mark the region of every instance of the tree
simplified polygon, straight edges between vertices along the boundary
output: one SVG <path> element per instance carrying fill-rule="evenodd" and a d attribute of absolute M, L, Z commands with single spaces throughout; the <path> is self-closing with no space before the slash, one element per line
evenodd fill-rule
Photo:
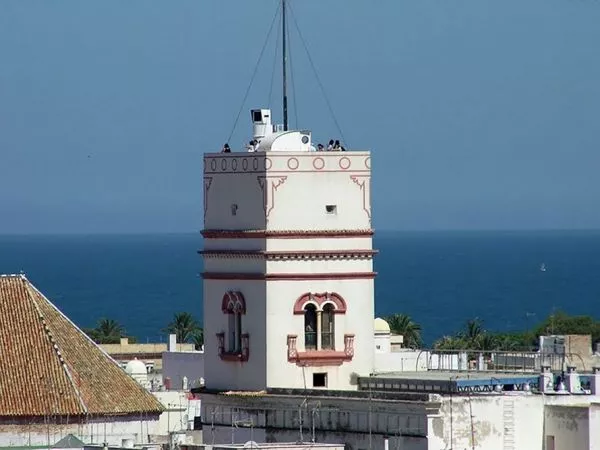
<path fill-rule="evenodd" d="M 567 335 L 570 334 L 591 335 L 593 343 L 600 340 L 600 322 L 589 316 L 571 316 L 561 311 L 559 311 L 552 314 L 536 327 L 535 332 L 536 336 L 544 335 L 559 334 Z"/>
<path fill-rule="evenodd" d="M 193 332 L 191 339 L 193 344 L 195 345 L 195 349 L 197 350 L 201 350 L 204 344 L 204 333 L 202 328 L 198 328 L 197 330 Z"/>
<path fill-rule="evenodd" d="M 188 342 L 193 339 L 194 333 L 198 332 L 201 328 L 198 323 L 189 312 L 180 312 L 174 314 L 173 319 L 168 325 L 165 331 L 171 334 L 176 334 L 177 338 L 177 342 L 181 343 Z M 203 334 L 202 339 L 203 341 Z"/>
<path fill-rule="evenodd" d="M 476 318 L 474 319 L 468 320 L 463 331 L 459 332 L 459 336 L 466 344 L 468 348 L 474 349 L 478 349 L 481 344 L 481 340 L 486 332 L 483 327 L 483 323 L 480 319 Z"/>
<path fill-rule="evenodd" d="M 386 321 L 390 327 L 391 332 L 394 334 L 402 335 L 404 340 L 404 346 L 411 348 L 420 348 L 422 345 L 421 330 L 421 326 L 415 322 L 407 314 L 394 314 L 385 318 Z"/>
<path fill-rule="evenodd" d="M 465 343 L 461 337 L 455 336 L 444 336 L 433 343 L 433 348 L 437 350 L 461 350 L 465 348 Z"/>
<path fill-rule="evenodd" d="M 101 318 L 97 323 L 96 327 L 91 329 L 84 329 L 84 331 L 94 341 L 99 344 L 112 344 L 119 343 L 121 337 L 125 337 L 125 330 L 123 326 L 113 319 Z"/>

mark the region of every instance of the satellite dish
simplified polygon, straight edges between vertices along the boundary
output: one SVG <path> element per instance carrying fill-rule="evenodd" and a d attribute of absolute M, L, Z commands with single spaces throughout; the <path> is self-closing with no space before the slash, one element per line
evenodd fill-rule
<path fill-rule="evenodd" d="M 247 441 L 243 446 L 244 449 L 256 449 L 260 448 L 258 444 L 254 441 Z"/>

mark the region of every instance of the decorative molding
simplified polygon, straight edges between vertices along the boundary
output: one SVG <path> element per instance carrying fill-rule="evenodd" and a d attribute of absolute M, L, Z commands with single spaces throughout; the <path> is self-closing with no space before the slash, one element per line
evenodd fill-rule
<path fill-rule="evenodd" d="M 377 272 L 342 272 L 338 273 L 334 272 L 324 273 L 272 273 L 268 274 L 260 273 L 228 272 L 204 272 L 200 274 L 204 280 L 255 280 L 278 281 L 293 281 L 316 280 L 331 280 L 354 279 L 373 279 L 377 276 Z"/>
<path fill-rule="evenodd" d="M 202 236 L 206 239 L 264 239 L 268 238 L 277 239 L 304 239 L 335 238 L 366 238 L 374 236 L 374 229 L 338 230 L 234 230 L 212 229 L 206 229 L 201 231 Z"/>
<path fill-rule="evenodd" d="M 229 291 L 224 294 L 222 301 L 222 312 L 225 314 L 246 314 L 246 304 L 245 299 L 242 293 L 238 291 Z"/>
<path fill-rule="evenodd" d="M 326 304 L 330 304 L 334 305 L 334 314 L 345 314 L 347 310 L 347 305 L 345 300 L 338 294 L 334 292 L 324 292 L 322 293 L 306 293 L 301 295 L 296 301 L 294 305 L 293 312 L 296 315 L 303 315 L 305 306 L 308 304 L 314 304 L 318 310 L 322 310 Z"/>
<path fill-rule="evenodd" d="M 225 352 L 225 333 L 221 332 L 217 333 L 218 349 L 218 355 L 222 361 L 237 362 L 247 362 L 249 359 L 249 334 L 245 333 L 241 335 L 242 343 L 242 348 L 240 352 Z"/>
<path fill-rule="evenodd" d="M 257 179 L 263 193 L 263 207 L 267 223 L 268 223 L 268 219 L 271 212 L 275 207 L 275 194 L 278 188 L 286 182 L 288 176 L 258 176 Z"/>
<path fill-rule="evenodd" d="M 247 250 L 220 250 L 213 249 L 197 251 L 206 258 L 257 259 L 264 259 L 268 261 L 305 260 L 371 260 L 379 252 L 376 250 L 362 250 L 358 249 L 342 250 L 319 250 L 271 251 L 255 250 L 257 251 Z"/>
<path fill-rule="evenodd" d="M 344 351 L 320 350 L 314 350 L 302 352 L 297 350 L 297 335 L 287 335 L 287 354 L 288 362 L 294 363 L 300 366 L 316 367 L 331 366 L 339 366 L 346 362 L 351 361 L 354 356 L 354 334 L 344 334 Z"/>
<path fill-rule="evenodd" d="M 208 196 L 210 188 L 212 184 L 213 177 L 209 177 L 205 176 L 204 179 L 204 218 L 206 221 L 206 217 L 208 206 L 208 200 L 209 196 Z"/>
<path fill-rule="evenodd" d="M 350 177 L 353 182 L 358 185 L 362 193 L 363 201 L 363 209 L 366 213 L 370 224 L 371 224 L 371 218 L 370 185 L 370 175 L 351 175 Z"/>
<path fill-rule="evenodd" d="M 325 172 L 340 173 L 344 172 L 365 173 L 370 173 L 370 156 L 362 152 L 296 152 L 291 155 L 286 152 L 278 154 L 274 153 L 249 153 L 235 152 L 227 154 L 220 153 L 204 157 L 204 173 L 208 175 L 234 173 L 265 174 L 312 173 Z"/>

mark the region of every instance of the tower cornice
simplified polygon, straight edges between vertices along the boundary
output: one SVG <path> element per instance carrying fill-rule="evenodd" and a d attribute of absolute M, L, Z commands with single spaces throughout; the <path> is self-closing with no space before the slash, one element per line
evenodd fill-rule
<path fill-rule="evenodd" d="M 374 229 L 337 230 L 242 230 L 204 229 L 200 232 L 205 239 L 263 239 L 267 238 L 278 239 L 293 239 L 346 238 L 363 238 L 372 237 L 374 233 Z"/>
<path fill-rule="evenodd" d="M 371 259 L 379 252 L 376 250 L 353 249 L 343 250 L 303 250 L 281 251 L 245 250 L 230 250 L 226 249 L 220 250 L 215 250 L 211 249 L 198 251 L 198 253 L 208 258 L 218 258 L 263 259 L 268 261 L 291 260 L 335 260 L 358 259 Z"/>

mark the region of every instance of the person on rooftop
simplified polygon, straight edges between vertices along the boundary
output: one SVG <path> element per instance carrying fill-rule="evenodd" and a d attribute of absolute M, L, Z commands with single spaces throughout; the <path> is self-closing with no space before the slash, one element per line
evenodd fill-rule
<path fill-rule="evenodd" d="M 317 146 L 317 151 L 323 151 L 325 150 L 323 145 L 319 143 Z"/>
<path fill-rule="evenodd" d="M 327 149 L 327 151 L 331 151 L 334 150 L 334 141 L 335 140 L 331 139 L 328 144 Z"/>
<path fill-rule="evenodd" d="M 230 153 L 231 151 L 230 147 L 229 147 L 228 143 L 225 143 L 221 151 L 223 153 Z"/>
<path fill-rule="evenodd" d="M 345 149 L 341 144 L 339 140 L 335 140 L 335 141 L 333 149 L 337 151 L 345 151 Z"/>

